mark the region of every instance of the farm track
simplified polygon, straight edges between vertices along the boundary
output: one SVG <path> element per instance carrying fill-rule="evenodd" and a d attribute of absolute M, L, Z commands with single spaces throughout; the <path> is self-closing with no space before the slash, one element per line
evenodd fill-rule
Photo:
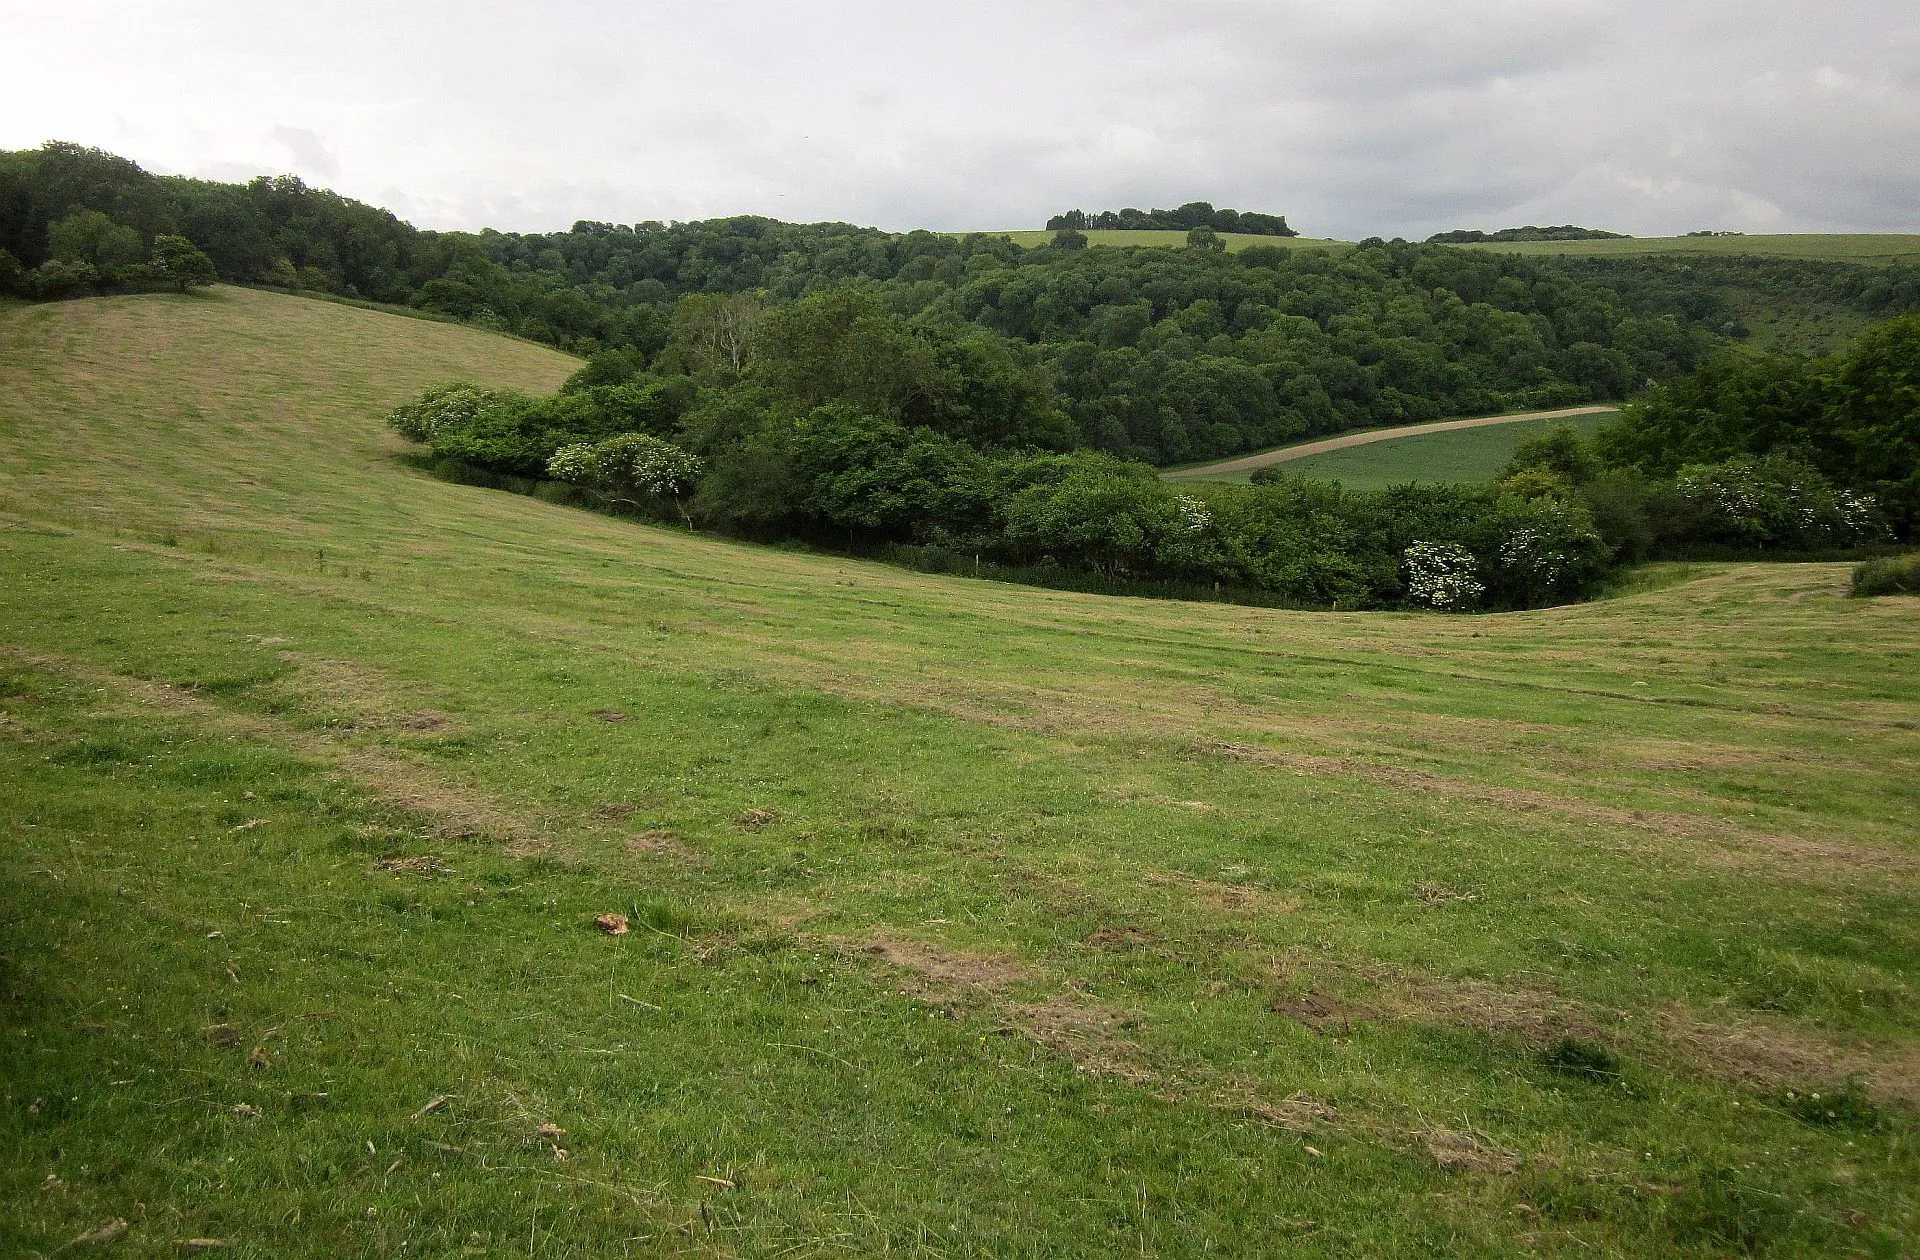
<path fill-rule="evenodd" d="M 1422 435 L 1535 421 L 1572 418 L 1611 412 L 1617 409 L 1609 404 L 1435 422 L 1348 434 L 1235 458 L 1198 467 L 1170 470 L 1162 473 L 1163 479 L 1171 481 L 1202 479 L 1249 471 L 1363 445 Z"/>

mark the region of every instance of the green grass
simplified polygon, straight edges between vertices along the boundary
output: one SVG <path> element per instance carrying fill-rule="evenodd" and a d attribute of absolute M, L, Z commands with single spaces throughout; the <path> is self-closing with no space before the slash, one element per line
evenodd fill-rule
<path fill-rule="evenodd" d="M 1920 264 L 1920 234 L 1758 234 L 1728 237 L 1687 237 L 1608 239 L 1586 241 L 1478 243 L 1462 247 L 1528 255 L 1610 257 L 1631 257 L 1658 254 L 1708 254 L 1722 256 L 1759 256 L 1883 265 L 1894 263 Z"/>
<path fill-rule="evenodd" d="M 1556 420 L 1523 421 L 1512 424 L 1417 435 L 1347 448 L 1277 465 L 1286 473 L 1337 481 L 1356 491 L 1370 491 L 1413 482 L 1444 483 L 1488 483 L 1507 462 L 1521 440 L 1568 424 L 1587 437 L 1613 416 L 1597 414 Z M 1249 481 L 1251 473 L 1226 474 L 1221 480 Z"/>
<path fill-rule="evenodd" d="M 1920 630 L 1904 599 L 1846 600 L 1847 565 L 1693 565 L 1597 604 L 1501 617 L 1300 614 L 1043 592 L 720 542 L 426 478 L 405 466 L 378 413 L 425 382 L 459 376 L 550 389 L 572 361 L 478 331 L 256 292 L 134 297 L 0 311 L 0 1212 L 0 1254 L 48 1254 L 108 1220 L 129 1222 L 119 1255 L 178 1255 L 180 1239 L 221 1238 L 232 1256 L 972 1255 L 1905 1254 L 1917 1241 L 1916 1004 Z M 591 922 L 614 911 L 635 923 L 616 938 Z"/>

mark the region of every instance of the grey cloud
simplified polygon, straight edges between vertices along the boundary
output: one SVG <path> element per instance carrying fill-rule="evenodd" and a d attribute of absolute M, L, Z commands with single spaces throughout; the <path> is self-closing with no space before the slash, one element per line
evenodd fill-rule
<path fill-rule="evenodd" d="M 538 11 L 519 4 L 329 0 L 289 7 L 211 0 L 137 6 L 128 0 L 16 0 L 0 16 L 0 40 L 27 49 L 89 35 L 85 64 L 26 58 L 0 87 L 0 145 L 68 138 L 117 147 L 154 168 L 206 174 L 293 169 L 433 226 L 563 227 L 577 219 L 683 218 L 746 212 L 952 229 L 1029 227 L 1067 206 L 1168 205 L 1195 198 L 1285 213 L 1312 234 L 1420 236 L 1443 227 L 1572 220 L 1649 234 L 1703 227 L 1920 229 L 1920 13 L 1891 0 L 1818 5 L 1801 0 L 1166 0 L 930 0 L 716 0 L 698 5 L 561 0 Z"/>
<path fill-rule="evenodd" d="M 271 137 L 280 143 L 293 158 L 293 170 L 301 174 L 326 180 L 333 180 L 341 174 L 339 161 L 316 133 L 306 129 L 281 125 L 272 128 Z"/>

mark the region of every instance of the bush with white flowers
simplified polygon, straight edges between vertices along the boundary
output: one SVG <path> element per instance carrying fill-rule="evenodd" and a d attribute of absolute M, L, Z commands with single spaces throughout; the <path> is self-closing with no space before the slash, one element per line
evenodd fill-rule
<path fill-rule="evenodd" d="M 596 443 L 576 443 L 561 447 L 547 462 L 548 476 L 596 491 L 612 502 L 636 503 L 648 497 L 671 498 L 684 519 L 687 513 L 680 506 L 681 496 L 693 488 L 705 467 L 703 461 L 673 444 L 647 434 L 627 433 Z"/>
<path fill-rule="evenodd" d="M 1692 465 L 1679 470 L 1674 489 L 1702 515 L 1701 531 L 1707 540 L 1743 546 L 1810 548 L 1853 545 L 1886 537 L 1887 529 L 1875 496 L 1849 490 L 1836 490 L 1820 471 L 1792 455 L 1776 454 L 1757 459 L 1743 457 L 1712 465 Z"/>
<path fill-rule="evenodd" d="M 1476 575 L 1477 563 L 1472 552 L 1460 544 L 1417 541 L 1406 549 L 1403 556 L 1406 586 L 1409 597 L 1416 602 L 1441 611 L 1457 611 L 1472 607 L 1484 593 L 1485 587 Z"/>
<path fill-rule="evenodd" d="M 495 392 L 467 383 L 455 383 L 429 389 L 417 398 L 392 410 L 386 417 L 386 423 L 403 436 L 415 442 L 429 443 L 441 429 L 470 424 L 479 413 L 495 399 Z"/>

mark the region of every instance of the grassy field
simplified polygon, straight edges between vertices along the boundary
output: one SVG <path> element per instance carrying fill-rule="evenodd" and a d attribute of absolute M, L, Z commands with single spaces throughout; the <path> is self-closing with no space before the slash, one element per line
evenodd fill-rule
<path fill-rule="evenodd" d="M 1761 234 L 1726 237 L 1685 237 L 1610 239 L 1562 242 L 1519 242 L 1481 243 L 1462 247 L 1520 254 L 1556 256 L 1631 257 L 1653 254 L 1707 254 L 1725 256 L 1747 255 L 1882 265 L 1894 263 L 1920 264 L 1920 234 L 1806 234 Z"/>
<path fill-rule="evenodd" d="M 1414 482 L 1443 483 L 1487 483 L 1507 463 L 1521 440 L 1566 425 L 1589 437 L 1612 415 L 1595 414 L 1555 420 L 1522 421 L 1511 424 L 1408 436 L 1305 457 L 1281 465 L 1288 473 L 1341 482 L 1351 490 L 1371 491 Z M 1248 483 L 1251 472 L 1234 472 L 1207 479 Z"/>
<path fill-rule="evenodd" d="M 171 1256 L 216 1240 L 230 1256 L 1910 1255 L 1920 1241 L 1920 1015 L 1913 1000 L 1920 949 L 1920 622 L 1912 598 L 1843 599 L 1844 565 L 1669 567 L 1610 602 L 1501 617 L 1304 614 L 1051 593 L 717 541 L 428 479 L 403 466 L 379 410 L 434 379 L 552 387 L 575 365 L 557 354 L 464 328 L 228 289 L 0 310 L 0 1254 L 49 1255 L 83 1237 L 116 1238 L 118 1255 Z"/>

